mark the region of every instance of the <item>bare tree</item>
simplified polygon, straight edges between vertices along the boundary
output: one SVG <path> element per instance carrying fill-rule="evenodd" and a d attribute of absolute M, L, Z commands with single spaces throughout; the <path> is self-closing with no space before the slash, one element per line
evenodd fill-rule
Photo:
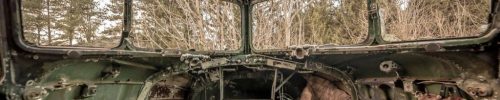
<path fill-rule="evenodd" d="M 143 48 L 176 49 L 217 50 L 234 50 L 239 48 L 241 38 L 240 35 L 241 24 L 239 6 L 228 2 L 224 2 L 220 0 L 198 0 L 194 1 L 178 0 L 143 0 L 141 1 L 137 1 L 135 5 L 136 13 L 134 27 L 134 32 L 132 36 L 134 44 Z"/>
<path fill-rule="evenodd" d="M 252 13 L 253 21 L 252 25 L 254 37 L 253 43 L 255 48 L 260 49 L 282 49 L 294 45 L 302 45 L 309 44 L 313 45 L 318 44 L 349 45 L 358 43 L 366 38 L 368 28 L 367 13 L 367 2 L 362 0 L 284 0 L 272 0 L 255 5 Z"/>
<path fill-rule="evenodd" d="M 395 41 L 421 40 L 432 39 L 462 37 L 475 36 L 479 35 L 486 25 L 490 7 L 490 0 L 381 0 L 377 2 L 381 5 L 384 24 L 384 29 L 385 33 L 383 35 L 386 40 Z"/>

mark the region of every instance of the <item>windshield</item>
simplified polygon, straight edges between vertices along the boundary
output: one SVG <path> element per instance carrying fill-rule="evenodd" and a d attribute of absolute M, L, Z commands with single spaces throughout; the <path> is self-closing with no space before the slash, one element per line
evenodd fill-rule
<path fill-rule="evenodd" d="M 414 0 L 379 0 L 373 3 L 377 8 L 368 8 L 368 0 L 267 0 L 253 5 L 250 11 L 249 30 L 252 35 L 252 43 L 253 49 L 284 49 L 290 46 L 299 45 L 355 45 L 365 41 L 370 33 L 379 33 L 385 41 L 409 41 L 463 37 L 478 36 L 488 28 L 488 19 L 491 0 L 469 0 L 465 1 L 455 0 L 424 1 Z M 132 30 L 129 37 L 130 42 L 136 47 L 143 48 L 207 51 L 220 50 L 236 50 L 240 48 L 242 43 L 242 29 L 242 19 L 241 7 L 237 4 L 220 0 L 132 0 Z M 21 4 L 23 32 L 24 39 L 28 44 L 36 46 L 93 47 L 99 47 L 112 48 L 118 45 L 122 36 L 124 15 L 124 0 L 23 0 Z M 372 18 L 372 25 L 369 29 L 368 13 L 378 13 L 379 18 Z"/>
<path fill-rule="evenodd" d="M 21 5 L 22 9 L 22 23 L 24 31 L 24 39 L 29 43 L 38 46 L 46 46 L 95 47 L 104 47 L 111 48 L 117 46 L 121 37 L 123 17 L 123 0 L 23 0 Z"/>
<path fill-rule="evenodd" d="M 368 28 L 368 15 L 367 0 L 270 0 L 265 2 L 260 3 L 253 6 L 252 15 L 253 46 L 257 49 L 283 49 L 289 46 L 310 44 L 315 45 L 329 44 L 334 45 L 350 45 L 359 43 L 367 38 Z"/>
<path fill-rule="evenodd" d="M 403 41 L 422 40 L 463 37 L 478 36 L 488 28 L 488 20 L 490 5 L 490 0 L 381 0 L 377 2 L 380 7 L 380 13 L 382 20 L 382 35 L 385 41 Z"/>
<path fill-rule="evenodd" d="M 144 48 L 167 49 L 179 49 L 183 50 L 192 49 L 203 51 L 210 50 L 235 50 L 239 48 L 241 43 L 241 16 L 239 5 L 219 0 L 134 0 L 134 15 L 133 32 L 131 36 L 133 44 L 138 47 Z"/>
<path fill-rule="evenodd" d="M 167 49 L 178 49 L 185 50 L 192 49 L 204 51 L 207 50 L 235 50 L 239 48 L 241 43 L 241 15 L 239 5 L 218 0 L 134 0 L 133 5 L 133 26 L 130 40 L 137 47 L 144 48 Z M 100 47 L 111 48 L 116 47 L 119 43 L 123 29 L 124 0 L 23 0 L 22 5 L 22 10 L 24 34 L 24 38 L 28 43 L 39 46 L 89 47 Z"/>

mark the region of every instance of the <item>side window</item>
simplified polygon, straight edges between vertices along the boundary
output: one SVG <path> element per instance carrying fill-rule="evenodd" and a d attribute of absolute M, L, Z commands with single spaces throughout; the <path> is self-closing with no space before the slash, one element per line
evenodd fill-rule
<path fill-rule="evenodd" d="M 38 46 L 53 46 L 76 47 L 102 47 L 111 48 L 117 46 L 121 37 L 123 16 L 123 8 L 124 0 L 22 0 L 21 2 L 23 33 L 24 39 L 30 44 Z"/>
<path fill-rule="evenodd" d="M 419 40 L 440 39 L 447 38 L 468 37 L 482 35 L 480 34 L 488 28 L 488 18 L 491 0 L 377 0 L 381 12 L 383 25 L 382 35 L 385 41 L 406 41 Z"/>

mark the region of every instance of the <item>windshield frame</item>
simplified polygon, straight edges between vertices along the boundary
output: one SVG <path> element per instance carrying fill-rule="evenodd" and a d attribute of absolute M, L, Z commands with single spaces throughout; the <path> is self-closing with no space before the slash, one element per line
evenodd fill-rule
<path fill-rule="evenodd" d="M 253 53 L 258 54 L 275 54 L 280 55 L 285 54 L 291 51 L 290 49 L 264 50 L 257 50 L 253 49 L 251 41 L 251 14 L 246 12 L 251 12 L 252 6 L 258 3 L 266 0 L 259 0 L 250 2 L 246 1 L 234 0 L 233 4 L 237 2 L 241 9 L 242 31 L 242 44 L 238 50 L 230 51 L 199 51 L 177 50 L 167 50 L 163 51 L 145 50 L 134 48 L 130 48 L 130 45 L 127 46 L 126 37 L 130 33 L 123 32 L 122 38 L 119 46 L 115 48 L 97 48 L 75 47 L 46 47 L 32 46 L 25 43 L 23 36 L 22 21 L 20 4 L 21 0 L 9 0 L 9 4 L 3 4 L 6 5 L 11 5 L 6 9 L 7 13 L 12 13 L 5 17 L 11 22 L 12 26 L 8 26 L 12 31 L 10 33 L 14 44 L 20 49 L 27 52 L 34 53 L 64 55 L 69 56 L 73 55 L 82 56 L 109 56 L 113 55 L 120 56 L 147 57 L 178 57 L 184 53 L 193 53 L 210 55 L 215 56 L 233 55 L 242 54 L 249 54 Z M 438 44 L 442 47 L 448 47 L 467 46 L 487 43 L 493 39 L 498 33 L 500 28 L 499 24 L 500 20 L 496 20 L 497 12 L 500 8 L 498 8 L 498 0 L 492 0 L 491 9 L 489 18 L 490 24 L 486 32 L 480 36 L 468 37 L 425 40 L 412 41 L 392 42 L 383 41 L 382 37 L 380 35 L 380 29 L 377 23 L 380 23 L 379 20 L 371 20 L 369 26 L 369 32 L 368 37 L 364 42 L 359 45 L 340 46 L 324 45 L 316 46 L 317 50 L 310 54 L 342 54 L 363 53 L 378 52 L 383 51 L 390 52 L 414 50 L 420 50 L 431 44 Z M 378 13 L 369 12 L 370 19 L 378 17 Z M 373 5 L 374 0 L 368 0 L 368 6 L 371 8 L 377 5 Z M 125 23 L 130 21 L 131 16 L 126 14 L 125 15 Z M 127 0 L 125 4 L 130 6 L 131 0 Z M 130 12 L 128 9 L 125 13 Z M 128 29 L 126 26 L 124 30 Z M 246 8 L 249 11 L 245 11 Z M 247 19 L 243 17 L 249 17 Z"/>
<path fill-rule="evenodd" d="M 375 39 L 377 33 L 375 32 L 378 32 L 375 26 L 380 22 L 376 22 L 376 20 L 374 16 L 379 16 L 375 14 L 377 13 L 369 12 L 374 10 L 371 10 L 377 7 L 372 7 L 377 5 L 373 5 L 375 0 L 365 0 L 367 5 L 367 9 L 369 14 L 367 14 L 368 20 L 367 18 L 368 23 L 368 27 L 366 27 L 368 31 L 367 31 L 366 35 L 368 36 L 363 40 L 358 42 L 358 43 L 346 45 L 335 45 L 329 44 L 317 45 L 320 46 L 329 46 L 344 47 L 348 46 L 349 47 L 358 46 L 362 46 L 371 45 L 372 43 Z M 250 10 L 249 18 L 250 22 L 249 29 L 250 33 L 249 37 L 252 43 L 250 46 L 253 52 L 258 53 L 276 52 L 280 52 L 289 51 L 288 48 L 274 49 L 259 49 L 255 48 L 253 44 L 253 40 L 254 34 L 252 30 L 253 30 L 252 24 L 253 18 L 252 20 L 253 10 L 254 6 L 260 3 L 262 3 L 270 1 L 271 0 L 257 0 L 251 3 Z"/>
<path fill-rule="evenodd" d="M 242 52 L 242 44 L 238 49 L 234 50 L 221 50 L 199 51 L 182 50 L 174 49 L 161 49 L 163 50 L 148 48 L 140 48 L 133 45 L 128 38 L 131 34 L 131 27 L 133 22 L 132 7 L 132 0 L 125 0 L 123 17 L 123 21 L 124 25 L 122 25 L 123 29 L 122 30 L 121 37 L 119 41 L 118 46 L 112 48 L 96 47 L 87 47 L 77 46 L 73 47 L 65 46 L 42 46 L 30 45 L 25 41 L 24 36 L 24 32 L 22 22 L 22 15 L 21 4 L 22 0 L 13 0 L 9 3 L 14 4 L 11 10 L 14 13 L 11 19 L 15 22 L 13 35 L 15 43 L 22 49 L 26 51 L 35 53 L 58 54 L 68 54 L 71 52 L 75 52 L 81 55 L 121 55 L 144 56 L 180 56 L 180 54 L 185 53 L 209 54 L 214 55 L 232 55 Z M 241 10 L 242 6 L 242 2 L 239 0 L 222 0 L 223 2 L 227 2 L 232 3 L 238 6 Z M 243 25 L 243 21 L 240 23 Z M 245 30 L 242 27 L 241 30 Z"/>
<path fill-rule="evenodd" d="M 385 52 L 409 51 L 411 49 L 423 49 L 427 46 L 437 44 L 441 47 L 450 47 L 463 46 L 486 43 L 493 39 L 498 33 L 500 29 L 500 26 L 495 26 L 500 23 L 493 17 L 500 16 L 495 13 L 500 9 L 498 6 L 500 2 L 497 0 L 491 0 L 490 9 L 488 19 L 488 28 L 484 31 L 480 33 L 482 34 L 477 36 L 463 37 L 450 38 L 432 39 L 423 40 L 403 41 L 385 41 L 382 36 L 381 27 L 381 21 L 379 8 L 376 2 L 378 0 L 367 0 L 368 4 L 369 13 L 368 36 L 365 41 L 358 44 L 350 45 L 340 45 L 342 46 L 328 44 L 324 45 L 313 45 L 316 50 L 311 53 L 312 55 L 323 54 L 347 54 L 358 53 L 381 52 L 387 51 Z M 281 49 L 267 49 L 257 50 L 252 47 L 253 53 L 264 54 L 277 55 L 284 54 L 288 54 L 293 51 L 291 48 Z M 268 1 L 269 0 L 260 0 L 262 1 L 253 3 L 251 9 L 257 3 Z"/>

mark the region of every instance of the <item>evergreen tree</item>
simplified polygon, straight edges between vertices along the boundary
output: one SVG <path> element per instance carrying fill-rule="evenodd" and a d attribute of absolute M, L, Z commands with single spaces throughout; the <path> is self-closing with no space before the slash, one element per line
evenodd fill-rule
<path fill-rule="evenodd" d="M 116 39 L 118 32 L 114 32 L 108 31 L 114 28 L 110 28 L 107 30 L 102 32 L 98 29 L 104 27 L 104 22 L 110 20 L 119 20 L 118 24 L 121 24 L 119 18 L 113 17 L 113 14 L 120 12 L 119 9 L 109 9 L 109 6 L 120 6 L 124 4 L 112 4 L 122 0 L 114 0 L 106 6 L 101 5 L 106 1 L 98 0 L 23 0 L 22 4 L 23 14 L 23 24 L 25 32 L 25 37 L 28 42 L 41 46 L 89 46 L 110 47 L 111 42 L 106 42 L 114 39 L 107 39 L 102 37 L 111 37 Z M 112 34 L 102 34 L 104 33 L 114 33 Z M 117 24 L 113 24 L 112 27 L 116 26 Z M 94 43 L 101 43 L 97 45 Z"/>

